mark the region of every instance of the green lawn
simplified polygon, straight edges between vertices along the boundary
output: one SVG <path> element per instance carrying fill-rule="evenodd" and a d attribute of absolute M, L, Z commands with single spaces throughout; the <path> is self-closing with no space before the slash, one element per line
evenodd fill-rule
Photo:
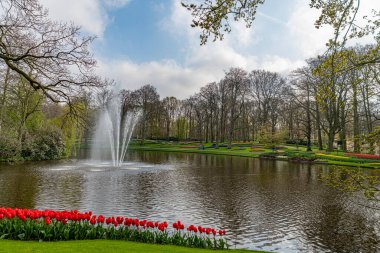
<path fill-rule="evenodd" d="M 302 146 L 297 147 L 290 145 L 281 145 L 281 148 L 275 152 L 261 144 L 253 144 L 253 149 L 249 143 L 233 144 L 232 148 L 228 149 L 227 147 L 211 148 L 212 143 L 202 143 L 207 148 L 203 149 L 199 149 L 199 143 L 183 143 L 152 141 L 147 141 L 143 146 L 135 142 L 130 144 L 129 149 L 133 150 L 156 151 L 190 153 L 210 154 L 219 155 L 224 155 L 256 158 L 265 153 L 270 153 L 280 155 L 279 160 L 287 160 L 293 158 L 301 158 L 314 157 L 314 163 L 322 163 L 331 165 L 370 168 L 380 169 L 380 160 L 372 159 L 364 159 L 346 156 L 343 152 L 336 151 L 328 153 L 324 151 L 318 151 L 314 146 L 314 152 L 306 152 L 306 148 Z"/>
<path fill-rule="evenodd" d="M 59 242 L 46 242 L 22 241 L 0 240 L 0 253 L 14 253 L 25 253 L 29 252 L 38 253 L 46 252 L 61 253 L 101 253 L 105 252 L 125 253 L 163 252 L 162 253 L 168 252 L 179 253 L 189 253 L 194 252 L 205 253 L 226 252 L 226 250 L 222 251 L 198 249 L 174 246 L 164 245 L 147 244 L 141 243 L 122 241 L 98 240 L 73 241 Z M 231 250 L 232 253 L 244 253 L 259 252 L 261 251 Z"/>

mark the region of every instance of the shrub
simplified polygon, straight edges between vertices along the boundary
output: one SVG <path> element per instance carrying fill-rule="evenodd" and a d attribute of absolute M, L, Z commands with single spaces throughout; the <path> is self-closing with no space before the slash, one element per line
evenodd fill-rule
<path fill-rule="evenodd" d="M 63 139 L 62 134 L 60 130 L 56 128 L 48 128 L 42 130 L 36 131 L 31 137 L 27 138 L 23 145 L 23 148 L 21 153 L 23 157 L 33 160 L 49 160 L 62 158 L 65 154 L 65 145 Z"/>
<path fill-rule="evenodd" d="M 14 158 L 20 155 L 20 151 L 17 140 L 14 138 L 9 137 L 2 135 L 0 137 L 0 159 L 3 160 L 9 160 Z"/>

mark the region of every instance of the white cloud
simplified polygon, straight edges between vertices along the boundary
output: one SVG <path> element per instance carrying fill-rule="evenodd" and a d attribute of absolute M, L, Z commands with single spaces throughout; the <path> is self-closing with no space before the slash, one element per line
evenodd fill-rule
<path fill-rule="evenodd" d="M 171 60 L 154 61 L 138 64 L 128 60 L 117 60 L 113 61 L 99 61 L 99 69 L 98 73 L 114 79 L 120 89 L 137 89 L 146 84 L 151 84 L 157 88 L 159 93 L 162 97 L 169 96 L 175 96 L 178 98 L 184 99 L 198 91 L 199 87 L 216 80 L 217 76 L 210 72 L 208 72 L 203 69 L 196 69 L 179 66 L 175 61 Z"/>
<path fill-rule="evenodd" d="M 332 28 L 324 26 L 318 29 L 314 28 L 314 23 L 319 15 L 319 11 L 315 9 L 311 9 L 307 2 L 304 0 L 298 0 L 296 6 L 293 13 L 287 22 L 287 26 L 289 30 L 289 36 L 288 40 L 289 46 L 293 46 L 293 48 L 297 48 L 300 52 L 296 52 L 305 59 L 312 57 L 323 52 L 326 48 L 326 44 L 333 34 Z"/>
<path fill-rule="evenodd" d="M 326 49 L 326 44 L 333 36 L 333 29 L 330 27 L 325 25 L 318 29 L 314 28 L 314 23 L 319 16 L 321 10 L 311 9 L 306 0 L 297 0 L 296 6 L 290 18 L 287 23 L 289 30 L 289 45 L 295 45 L 300 51 L 302 57 L 307 58 L 312 57 L 325 51 Z M 362 27 L 366 24 L 366 20 L 363 19 L 363 16 L 371 16 L 371 12 L 373 9 L 380 10 L 380 1 L 366 0 L 362 0 L 360 3 L 360 7 L 356 17 L 356 24 Z M 363 44 L 373 43 L 374 39 L 370 36 L 359 39 L 350 40 L 348 45 Z"/>
<path fill-rule="evenodd" d="M 269 55 L 264 57 L 260 67 L 263 69 L 270 71 L 284 73 L 288 73 L 292 71 L 305 65 L 305 61 L 302 59 L 297 60 L 293 61 L 289 59 L 280 56 L 274 55 Z"/>
<path fill-rule="evenodd" d="M 94 34 L 99 36 L 103 34 L 107 21 L 106 15 L 102 9 L 101 5 L 99 1 L 89 0 L 68 0 L 64 1 L 58 0 L 40 0 L 41 4 L 49 10 L 49 14 L 53 19 L 62 21 L 67 22 L 73 22 L 78 25 L 80 25 L 87 33 Z"/>
<path fill-rule="evenodd" d="M 40 0 L 41 4 L 48 9 L 50 17 L 55 20 L 67 22 L 73 22 L 77 25 L 81 26 L 83 30 L 89 33 L 102 37 L 108 23 L 109 23 L 110 19 L 107 14 L 107 8 L 119 8 L 124 6 L 130 2 L 130 0 L 61 0 Z"/>
<path fill-rule="evenodd" d="M 103 0 L 103 2 L 104 2 L 106 6 L 114 8 L 118 8 L 124 6 L 130 2 L 130 0 Z"/>

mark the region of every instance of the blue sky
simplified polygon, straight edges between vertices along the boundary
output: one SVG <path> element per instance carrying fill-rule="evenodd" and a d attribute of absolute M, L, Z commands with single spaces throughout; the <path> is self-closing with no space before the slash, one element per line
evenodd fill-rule
<path fill-rule="evenodd" d="M 121 88 L 136 89 L 145 84 L 153 84 L 162 96 L 176 96 L 180 98 L 185 98 L 197 92 L 201 86 L 213 81 L 219 81 L 230 67 L 240 67 L 249 71 L 256 69 L 265 69 L 279 72 L 285 75 L 292 70 L 305 64 L 305 59 L 316 55 L 325 49 L 324 45 L 331 36 L 331 30 L 327 27 L 317 30 L 312 26 L 319 12 L 309 8 L 308 1 L 304 0 L 271 0 L 259 7 L 257 17 L 251 29 L 246 29 L 243 23 L 232 23 L 233 32 L 225 36 L 225 40 L 199 46 L 199 30 L 190 28 L 191 16 L 180 4 L 180 0 L 41 0 L 42 4 L 49 9 L 50 15 L 53 19 L 65 21 L 72 21 L 81 26 L 85 32 L 98 36 L 91 49 L 98 62 L 98 74 L 114 79 Z M 375 8 L 380 9 L 380 1 L 363 0 L 362 4 L 366 9 Z"/>
<path fill-rule="evenodd" d="M 182 54 L 181 50 L 186 43 L 186 39 L 174 36 L 165 27 L 165 21 L 168 17 L 170 10 L 172 1 L 168 0 L 136 0 L 130 2 L 121 8 L 111 10 L 107 13 L 112 19 L 105 30 L 102 41 L 98 40 L 96 43 L 95 51 L 105 57 L 121 58 L 126 57 L 140 63 L 152 60 L 168 59 L 169 58 L 182 61 Z M 287 20 L 292 8 L 293 4 L 284 4 L 284 0 L 275 0 L 263 5 L 253 28 L 259 33 L 261 42 L 254 47 L 249 48 L 251 52 L 258 52 L 271 51 L 277 53 L 287 53 L 276 38 L 283 30 L 283 25 L 266 17 L 264 13 L 269 13 L 278 20 Z M 265 32 L 268 28 L 271 32 Z"/>

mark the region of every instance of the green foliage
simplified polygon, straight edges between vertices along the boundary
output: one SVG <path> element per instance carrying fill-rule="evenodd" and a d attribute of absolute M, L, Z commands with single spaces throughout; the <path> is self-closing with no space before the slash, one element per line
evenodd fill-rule
<path fill-rule="evenodd" d="M 277 131 L 273 133 L 271 129 L 271 126 L 267 125 L 265 125 L 260 128 L 257 139 L 260 144 L 268 144 L 272 146 L 275 145 L 282 143 L 287 135 L 285 131 Z"/>
<path fill-rule="evenodd" d="M 20 155 L 23 157 L 27 157 L 31 160 L 48 160 L 59 159 L 65 156 L 65 144 L 63 141 L 63 137 L 61 132 L 58 128 L 50 127 L 49 128 L 40 130 L 34 133 L 34 136 L 30 138 L 26 145 L 24 145 Z"/>
<path fill-rule="evenodd" d="M 367 135 L 363 135 L 362 138 L 361 138 L 363 142 L 362 145 L 363 147 L 363 144 L 368 143 L 369 145 L 369 152 L 370 154 L 374 154 L 375 150 L 374 149 L 375 144 L 379 144 L 380 142 L 380 126 L 378 126 L 374 128 L 374 130 Z"/>
<path fill-rule="evenodd" d="M 198 27 L 202 30 L 201 39 L 201 45 L 205 44 L 210 36 L 214 37 L 214 42 L 218 39 L 222 40 L 224 32 L 231 32 L 231 27 L 229 23 L 229 16 L 231 16 L 234 21 L 244 20 L 247 27 L 250 27 L 255 18 L 256 10 L 259 5 L 264 3 L 264 0 L 248 0 L 244 1 L 228 0 L 222 0 L 210 1 L 206 0 L 204 3 L 198 4 L 190 4 L 182 3 L 182 6 L 188 9 L 194 17 L 191 26 L 194 27 Z"/>
<path fill-rule="evenodd" d="M 320 179 L 327 185 L 335 188 L 343 192 L 351 194 L 355 192 L 362 191 L 365 197 L 371 200 L 376 201 L 380 201 L 380 178 L 376 176 L 372 176 L 364 173 L 360 170 L 356 169 L 341 167 L 334 167 L 327 175 L 321 174 Z"/>
<path fill-rule="evenodd" d="M 18 143 L 15 138 L 12 138 L 5 135 L 0 135 L 0 161 L 3 160 L 7 161 L 12 160 L 16 157 L 19 156 L 19 148 Z"/>
<path fill-rule="evenodd" d="M 317 158 L 317 156 L 312 152 L 305 152 L 291 151 L 287 151 L 285 152 L 286 156 L 287 156 L 291 158 L 298 158 L 303 159 L 316 160 Z"/>

